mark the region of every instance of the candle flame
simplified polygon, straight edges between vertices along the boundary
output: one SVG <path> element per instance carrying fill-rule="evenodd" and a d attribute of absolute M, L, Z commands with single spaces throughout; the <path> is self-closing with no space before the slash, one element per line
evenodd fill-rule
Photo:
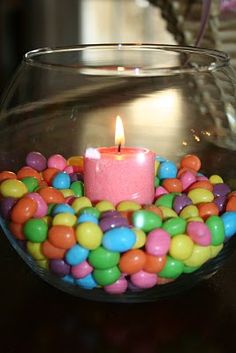
<path fill-rule="evenodd" d="M 125 141 L 124 129 L 123 125 L 122 120 L 119 115 L 118 117 L 117 115 L 116 119 L 116 123 L 115 136 L 115 145 L 122 146 L 120 145 L 124 145 Z"/>

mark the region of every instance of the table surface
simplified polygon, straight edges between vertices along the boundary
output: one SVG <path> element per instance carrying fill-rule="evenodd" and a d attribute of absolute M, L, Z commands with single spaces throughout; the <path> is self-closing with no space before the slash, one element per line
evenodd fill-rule
<path fill-rule="evenodd" d="M 235 342 L 236 320 L 236 252 L 231 256 L 220 270 L 214 276 L 182 294 L 152 303 L 134 304 L 113 304 L 92 302 L 70 296 L 48 285 L 35 275 L 19 257 L 11 247 L 4 235 L 0 233 L 0 279 L 1 293 L 0 316 L 0 342 L 1 352 L 8 353 L 37 353 L 58 352 L 103 353 L 155 353 L 180 353 L 198 352 L 221 353 L 236 352 Z"/>

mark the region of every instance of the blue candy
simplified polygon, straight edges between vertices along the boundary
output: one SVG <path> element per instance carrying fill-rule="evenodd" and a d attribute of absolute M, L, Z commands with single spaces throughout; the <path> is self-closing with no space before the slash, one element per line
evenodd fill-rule
<path fill-rule="evenodd" d="M 230 212 L 225 212 L 221 217 L 222 220 L 224 225 L 225 233 L 225 237 L 228 238 L 229 238 L 236 234 L 236 212 L 232 212 L 228 211 Z"/>
<path fill-rule="evenodd" d="M 91 274 L 88 274 L 88 275 L 82 278 L 78 279 L 75 280 L 75 283 L 81 287 L 85 289 L 92 289 L 98 286 L 93 277 Z"/>
<path fill-rule="evenodd" d="M 75 214 L 75 211 L 74 210 L 70 205 L 61 203 L 62 204 L 57 204 L 53 207 L 52 214 L 54 216 L 60 213 L 68 213 Z"/>
<path fill-rule="evenodd" d="M 61 189 L 68 189 L 70 186 L 70 177 L 67 173 L 63 172 L 60 172 L 56 174 L 52 181 L 52 185 L 54 188 Z"/>
<path fill-rule="evenodd" d="M 70 265 L 74 266 L 79 264 L 86 260 L 87 256 L 88 258 L 89 250 L 77 244 L 68 250 L 65 256 L 66 262 Z"/>
<path fill-rule="evenodd" d="M 83 214 L 79 216 L 77 221 L 78 225 L 80 223 L 87 222 L 91 222 L 97 224 L 98 224 L 98 219 L 94 216 L 90 214 Z"/>
<path fill-rule="evenodd" d="M 169 161 L 165 161 L 161 163 L 160 164 L 158 171 L 158 175 L 157 176 L 161 179 L 172 178 L 176 178 L 177 174 L 177 168 L 174 162 Z"/>
<path fill-rule="evenodd" d="M 102 243 L 104 247 L 108 250 L 116 252 L 123 252 L 131 249 L 134 245 L 136 241 L 136 236 L 135 234 L 130 228 L 126 227 L 117 227 L 106 232 L 103 237 Z"/>
<path fill-rule="evenodd" d="M 62 280 L 66 282 L 66 283 L 73 284 L 74 284 L 75 280 L 74 279 L 71 275 L 67 275 L 63 277 Z"/>

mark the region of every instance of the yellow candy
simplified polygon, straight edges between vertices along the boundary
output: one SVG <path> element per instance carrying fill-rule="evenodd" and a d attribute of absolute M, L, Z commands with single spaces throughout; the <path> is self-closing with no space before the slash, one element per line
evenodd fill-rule
<path fill-rule="evenodd" d="M 49 268 L 48 260 L 47 259 L 45 260 L 37 260 L 36 262 L 38 266 L 44 269 L 48 270 Z"/>
<path fill-rule="evenodd" d="M 180 217 L 181 217 L 187 220 L 187 219 L 195 217 L 198 217 L 199 216 L 199 212 L 197 207 L 194 205 L 191 205 L 184 207 L 182 211 L 180 213 Z"/>
<path fill-rule="evenodd" d="M 91 207 L 92 205 L 91 201 L 87 197 L 83 196 L 83 197 L 76 198 L 73 202 L 71 206 L 72 206 L 72 207 L 76 213 L 77 215 L 80 211 L 80 210 L 86 207 Z"/>
<path fill-rule="evenodd" d="M 214 175 L 210 176 L 209 180 L 211 184 L 215 184 L 224 183 L 223 179 L 218 175 Z"/>
<path fill-rule="evenodd" d="M 67 161 L 67 164 L 73 166 L 81 167 L 82 170 L 83 168 L 83 164 L 84 160 L 83 156 L 74 156 L 70 157 Z"/>
<path fill-rule="evenodd" d="M 204 223 L 204 221 L 200 216 L 197 216 L 193 217 L 187 218 L 187 222 L 192 222 L 192 221 L 196 222 L 200 222 Z"/>
<path fill-rule="evenodd" d="M 77 217 L 74 215 L 70 213 L 60 213 L 53 217 L 52 225 L 61 225 L 73 227 L 76 223 L 77 221 Z"/>
<path fill-rule="evenodd" d="M 109 201 L 104 200 L 99 202 L 98 202 L 95 207 L 101 212 L 107 212 L 105 211 L 115 210 L 115 208 L 113 204 Z"/>
<path fill-rule="evenodd" d="M 144 231 L 138 228 L 132 228 L 132 231 L 135 233 L 136 237 L 136 241 L 133 247 L 133 249 L 142 248 L 144 245 L 146 241 L 146 235 Z"/>
<path fill-rule="evenodd" d="M 117 210 L 120 211 L 135 211 L 141 209 L 141 205 L 137 203 L 134 201 L 121 201 L 117 206 Z"/>
<path fill-rule="evenodd" d="M 223 246 L 223 244 L 222 244 L 215 246 L 211 245 L 210 247 L 211 251 L 211 258 L 212 258 L 216 257 L 221 250 L 222 250 Z"/>
<path fill-rule="evenodd" d="M 206 202 L 211 202 L 214 200 L 214 196 L 212 192 L 206 189 L 200 188 L 195 188 L 197 189 L 190 190 L 187 195 L 192 201 L 194 205 L 195 204 Z"/>
<path fill-rule="evenodd" d="M 5 197 L 21 198 L 23 196 L 28 193 L 28 192 L 27 188 L 24 183 L 19 180 L 15 179 L 7 179 L 2 182 L 0 186 L 0 193 Z"/>
<path fill-rule="evenodd" d="M 165 220 L 171 218 L 178 217 L 177 213 L 175 211 L 168 207 L 164 206 L 158 206 L 161 211 L 162 211 L 163 215 L 163 219 Z"/>
<path fill-rule="evenodd" d="M 160 164 L 161 163 L 157 160 L 155 160 L 155 175 L 156 177 Z"/>
<path fill-rule="evenodd" d="M 79 244 L 83 247 L 87 249 L 91 250 L 95 249 L 100 246 L 102 241 L 103 233 L 101 229 L 97 224 L 90 222 L 85 222 L 80 224 L 79 224 L 76 229 L 76 238 Z"/>
<path fill-rule="evenodd" d="M 50 216 L 46 216 L 42 217 L 42 218 L 49 227 L 52 223 L 52 217 Z"/>
<path fill-rule="evenodd" d="M 28 241 L 26 245 L 28 253 L 36 260 L 45 260 L 46 258 L 43 254 L 41 250 L 42 243 L 35 243 Z"/>
<path fill-rule="evenodd" d="M 178 260 L 184 260 L 188 259 L 191 255 L 193 251 L 193 248 L 194 244 L 192 240 L 188 235 L 184 234 L 179 234 L 181 235 L 177 235 L 172 238 L 171 241 L 169 252 L 172 257 Z"/>
<path fill-rule="evenodd" d="M 65 198 L 71 196 L 75 196 L 75 195 L 72 189 L 60 189 L 61 192 Z"/>
<path fill-rule="evenodd" d="M 204 264 L 207 260 L 211 258 L 211 247 L 209 246 L 202 246 L 195 244 L 194 243 L 193 250 L 193 251 L 190 257 L 184 261 L 184 264 L 191 267 L 198 267 Z"/>

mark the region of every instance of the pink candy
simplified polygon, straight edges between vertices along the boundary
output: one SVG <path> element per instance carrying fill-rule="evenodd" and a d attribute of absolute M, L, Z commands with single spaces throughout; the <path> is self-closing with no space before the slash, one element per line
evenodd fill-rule
<path fill-rule="evenodd" d="M 154 287 L 157 283 L 157 275 L 153 273 L 150 273 L 142 270 L 133 274 L 132 274 L 130 278 L 132 283 L 136 286 L 140 288 L 150 288 Z"/>
<path fill-rule="evenodd" d="M 67 162 L 65 158 L 63 156 L 59 154 L 55 154 L 55 155 L 50 156 L 48 160 L 48 168 L 56 168 L 62 171 L 66 168 L 67 164 Z"/>
<path fill-rule="evenodd" d="M 83 278 L 88 275 L 93 271 L 93 267 L 86 261 L 83 261 L 83 262 L 75 266 L 72 266 L 71 271 L 72 274 L 74 278 L 78 279 Z"/>
<path fill-rule="evenodd" d="M 188 171 L 184 172 L 180 177 L 180 180 L 182 184 L 183 188 L 183 190 L 185 190 L 196 181 L 196 176 L 192 173 Z"/>
<path fill-rule="evenodd" d="M 35 192 L 33 193 L 26 194 L 28 195 L 26 196 L 36 201 L 37 205 L 37 209 L 34 215 L 34 218 L 40 218 L 46 216 L 48 211 L 48 207 L 46 203 L 40 194 L 39 194 Z"/>
<path fill-rule="evenodd" d="M 164 256 L 168 252 L 170 245 L 170 237 L 168 233 L 164 230 L 160 228 L 156 228 L 149 233 L 147 237 L 146 245 L 145 246 L 148 253 L 155 256 Z"/>
<path fill-rule="evenodd" d="M 203 246 L 207 246 L 211 244 L 211 234 L 209 229 L 206 224 L 201 222 L 193 221 L 194 222 L 189 222 L 187 226 L 187 232 L 191 239 L 196 243 Z"/>
<path fill-rule="evenodd" d="M 128 284 L 127 280 L 124 278 L 120 278 L 114 283 L 110 285 L 104 286 L 104 290 L 109 293 L 112 294 L 121 294 L 125 292 L 127 290 Z"/>

